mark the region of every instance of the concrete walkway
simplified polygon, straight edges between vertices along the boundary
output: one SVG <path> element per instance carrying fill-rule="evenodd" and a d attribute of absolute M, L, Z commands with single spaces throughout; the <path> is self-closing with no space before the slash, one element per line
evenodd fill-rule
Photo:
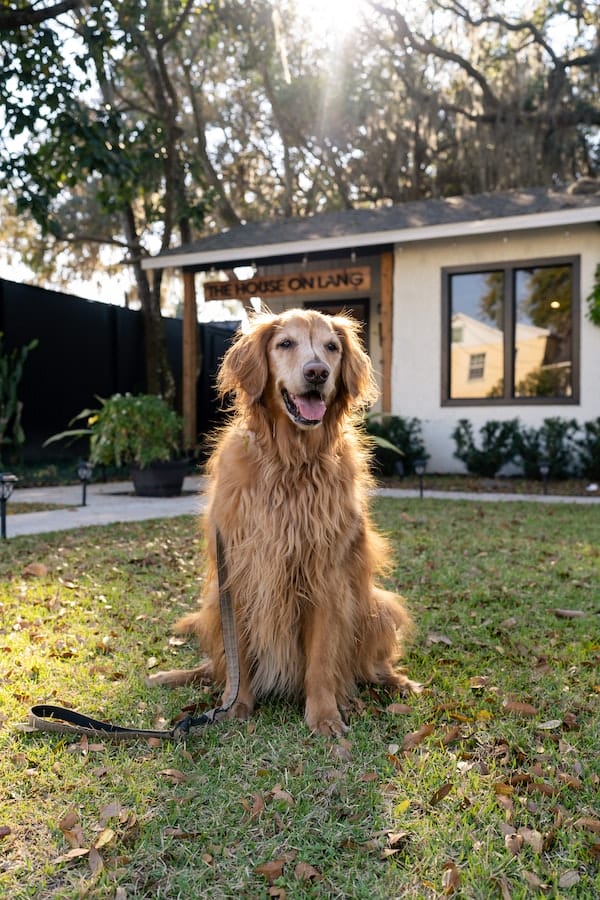
<path fill-rule="evenodd" d="M 202 494 L 203 478 L 199 475 L 185 478 L 182 496 L 171 498 L 144 498 L 135 496 L 131 482 L 92 484 L 87 487 L 87 506 L 81 506 L 82 490 L 79 485 L 21 489 L 15 489 L 7 505 L 8 512 L 12 502 L 54 504 L 62 508 L 29 513 L 7 514 L 7 537 L 67 530 L 113 523 L 172 517 L 187 514 L 197 515 L 204 507 Z M 543 503 L 570 503 L 589 504 L 600 503 L 598 492 L 585 496 L 531 495 L 518 494 L 449 492 L 428 490 L 425 483 L 424 496 L 429 499 L 474 501 L 479 502 L 497 501 L 502 502 L 527 501 Z M 378 496 L 418 499 L 418 491 L 411 489 L 382 488 L 377 491 Z"/>
<path fill-rule="evenodd" d="M 203 506 L 201 491 L 203 479 L 200 475 L 185 478 L 181 496 L 169 498 L 148 498 L 135 496 L 131 482 L 114 482 L 87 485 L 87 506 L 81 506 L 82 490 L 81 485 L 16 489 L 7 504 L 6 530 L 8 537 L 67 530 L 113 523 L 172 517 L 187 514 L 198 514 Z M 24 513 L 10 514 L 10 504 L 17 503 L 56 504 L 63 508 Z"/>

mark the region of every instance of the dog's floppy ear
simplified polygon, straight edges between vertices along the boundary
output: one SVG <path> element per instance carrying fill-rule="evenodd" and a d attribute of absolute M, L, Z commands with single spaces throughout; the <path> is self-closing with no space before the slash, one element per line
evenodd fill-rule
<path fill-rule="evenodd" d="M 264 392 L 268 378 L 267 345 L 273 331 L 275 316 L 262 316 L 251 322 L 249 332 L 240 332 L 234 342 L 225 355 L 217 377 L 217 387 L 221 399 L 228 394 L 243 392 L 250 403 L 257 402 Z"/>
<path fill-rule="evenodd" d="M 342 353 L 341 374 L 342 390 L 347 406 L 351 408 L 364 408 L 376 401 L 378 394 L 378 390 L 369 356 L 363 348 L 360 336 L 360 323 L 344 315 L 333 317 L 334 328 L 342 343 Z"/>

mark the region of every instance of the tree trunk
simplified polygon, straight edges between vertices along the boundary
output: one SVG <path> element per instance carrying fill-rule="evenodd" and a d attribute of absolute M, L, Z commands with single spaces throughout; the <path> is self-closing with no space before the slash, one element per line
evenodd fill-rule
<path fill-rule="evenodd" d="M 160 298 L 162 275 L 161 270 L 155 270 L 152 275 L 152 283 L 150 283 L 149 274 L 141 268 L 141 255 L 136 253 L 133 266 L 143 318 L 146 389 L 148 393 L 159 394 L 172 404 L 175 398 L 175 381 L 168 360 L 165 328 L 162 316 Z M 133 211 L 130 206 L 123 213 L 124 227 L 128 242 L 131 247 L 139 247 Z"/>

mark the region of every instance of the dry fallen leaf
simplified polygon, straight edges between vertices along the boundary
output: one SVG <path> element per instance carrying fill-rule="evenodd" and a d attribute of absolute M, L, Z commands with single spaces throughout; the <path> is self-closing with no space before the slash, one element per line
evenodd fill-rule
<path fill-rule="evenodd" d="M 58 823 L 60 829 L 68 843 L 72 849 L 82 848 L 86 842 L 79 820 L 78 813 L 74 810 L 69 810 Z"/>
<path fill-rule="evenodd" d="M 493 786 L 494 791 L 497 795 L 510 796 L 514 793 L 514 788 L 512 785 L 501 782 L 496 782 Z"/>
<path fill-rule="evenodd" d="M 254 793 L 252 796 L 252 803 L 246 800 L 241 801 L 251 820 L 258 818 L 264 809 L 265 805 L 264 799 L 262 795 L 258 793 Z"/>
<path fill-rule="evenodd" d="M 259 865 L 255 869 L 255 873 L 266 878 L 269 883 L 273 882 L 278 878 L 282 876 L 285 863 L 284 859 L 278 858 Z"/>
<path fill-rule="evenodd" d="M 534 873 L 528 871 L 524 871 L 522 875 L 532 889 L 537 889 L 543 891 L 547 890 L 548 886 L 546 883 L 542 882 L 540 878 Z"/>
<path fill-rule="evenodd" d="M 576 870 L 568 870 L 559 877 L 558 884 L 559 888 L 563 888 L 563 889 L 572 887 L 577 884 L 581 880 L 580 876 Z"/>
<path fill-rule="evenodd" d="M 446 863 L 442 874 L 442 893 L 445 895 L 451 895 L 457 890 L 460 884 L 460 874 L 458 868 L 454 862 L 451 861 Z"/>
<path fill-rule="evenodd" d="M 70 830 L 79 822 L 79 817 L 77 812 L 73 809 L 71 809 L 59 820 L 58 825 L 61 831 L 65 831 Z"/>
<path fill-rule="evenodd" d="M 534 716 L 538 714 L 538 709 L 528 702 L 512 701 L 514 700 L 505 699 L 502 704 L 504 709 L 517 715 L 530 716 Z"/>
<path fill-rule="evenodd" d="M 194 832 L 186 831 L 180 828 L 174 827 L 166 827 L 163 831 L 164 836 L 173 838 L 177 840 L 189 840 L 198 839 L 200 832 Z"/>
<path fill-rule="evenodd" d="M 568 609 L 555 609 L 554 612 L 555 616 L 559 618 L 563 618 L 567 619 L 578 618 L 585 616 L 585 612 L 580 610 Z"/>
<path fill-rule="evenodd" d="M 442 800 L 453 790 L 454 785 L 451 783 L 445 783 L 433 794 L 429 801 L 429 805 L 433 806 L 437 805 Z"/>
<path fill-rule="evenodd" d="M 113 840 L 115 836 L 115 831 L 109 828 L 104 828 L 100 833 L 94 842 L 94 848 L 98 850 L 105 846 Z"/>
<path fill-rule="evenodd" d="M 512 900 L 512 895 L 509 882 L 505 875 L 501 875 L 495 880 L 499 887 L 502 900 Z"/>
<path fill-rule="evenodd" d="M 359 781 L 365 783 L 370 783 L 375 782 L 379 780 L 380 776 L 377 772 L 368 772 L 359 777 Z"/>
<path fill-rule="evenodd" d="M 322 876 L 320 872 L 308 863 L 301 862 L 296 865 L 294 872 L 296 878 L 305 881 L 318 881 L 322 880 Z"/>
<path fill-rule="evenodd" d="M 543 836 L 539 831 L 523 826 L 518 829 L 518 832 L 522 837 L 525 843 L 536 853 L 541 853 L 544 848 L 544 840 Z"/>
<path fill-rule="evenodd" d="M 462 737 L 462 731 L 460 725 L 453 725 L 448 727 L 441 740 L 444 746 L 448 746 L 458 740 Z"/>
<path fill-rule="evenodd" d="M 61 855 L 52 860 L 52 864 L 57 864 L 75 859 L 89 854 L 89 848 L 72 848 L 72 849 Z"/>
<path fill-rule="evenodd" d="M 386 707 L 386 712 L 390 714 L 394 714 L 398 715 L 409 714 L 412 712 L 412 708 L 408 705 L 403 703 L 392 703 Z"/>
<path fill-rule="evenodd" d="M 600 820 L 593 817 L 585 816 L 581 817 L 574 822 L 575 827 L 583 828 L 591 831 L 594 833 L 600 833 Z"/>
<path fill-rule="evenodd" d="M 432 724 L 424 724 L 417 729 L 417 731 L 408 733 L 405 736 L 403 740 L 401 749 L 405 751 L 413 749 L 422 743 L 424 739 L 433 733 L 435 726 Z"/>
<path fill-rule="evenodd" d="M 8 836 L 12 833 L 11 827 L 7 826 L 0 826 L 0 839 L 6 838 Z"/>
<path fill-rule="evenodd" d="M 158 772 L 159 775 L 175 783 L 185 783 L 188 779 L 186 775 L 182 771 L 172 768 L 167 768 Z"/>
<path fill-rule="evenodd" d="M 537 730 L 554 730 L 561 727 L 562 723 L 561 719 L 554 719 L 544 722 L 540 723 L 536 725 Z"/>
<path fill-rule="evenodd" d="M 33 562 L 25 566 L 22 573 L 24 577 L 45 577 L 48 573 L 48 568 L 45 564 Z"/>
<path fill-rule="evenodd" d="M 101 855 L 95 847 L 92 847 L 89 852 L 88 863 L 90 870 L 93 875 L 97 875 L 104 867 L 104 863 Z"/>
<path fill-rule="evenodd" d="M 388 849 L 398 852 L 404 849 L 411 839 L 411 834 L 407 831 L 402 831 L 400 832 L 392 832 L 388 833 Z"/>
<path fill-rule="evenodd" d="M 117 801 L 113 801 L 106 805 L 100 810 L 99 821 L 103 827 L 109 819 L 119 817 L 123 809 L 122 805 Z"/>
<path fill-rule="evenodd" d="M 504 840 L 507 850 L 513 855 L 518 855 L 521 851 L 524 843 L 524 839 L 522 835 L 513 832 L 513 833 L 505 835 Z"/>
<path fill-rule="evenodd" d="M 558 780 L 574 790 L 581 790 L 583 786 L 581 779 L 568 773 L 563 772 L 559 772 L 557 775 Z"/>
<path fill-rule="evenodd" d="M 426 641 L 426 645 L 437 644 L 441 643 L 446 645 L 451 646 L 453 642 L 450 638 L 445 635 L 435 632 L 430 632 L 427 636 Z"/>
<path fill-rule="evenodd" d="M 276 784 L 271 790 L 268 795 L 273 799 L 282 801 L 290 805 L 294 805 L 294 800 L 291 794 L 287 791 L 283 789 L 280 784 Z"/>

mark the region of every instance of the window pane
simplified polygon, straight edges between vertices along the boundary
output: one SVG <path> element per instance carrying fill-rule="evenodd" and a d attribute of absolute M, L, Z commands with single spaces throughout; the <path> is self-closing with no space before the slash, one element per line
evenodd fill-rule
<path fill-rule="evenodd" d="M 450 399 L 498 397 L 503 395 L 503 367 L 504 345 L 503 325 L 504 313 L 504 275 L 502 271 L 450 275 Z"/>
<path fill-rule="evenodd" d="M 515 297 L 516 305 L 515 328 L 515 354 L 514 373 L 515 397 L 572 397 L 572 273 L 570 265 L 515 270 Z"/>

